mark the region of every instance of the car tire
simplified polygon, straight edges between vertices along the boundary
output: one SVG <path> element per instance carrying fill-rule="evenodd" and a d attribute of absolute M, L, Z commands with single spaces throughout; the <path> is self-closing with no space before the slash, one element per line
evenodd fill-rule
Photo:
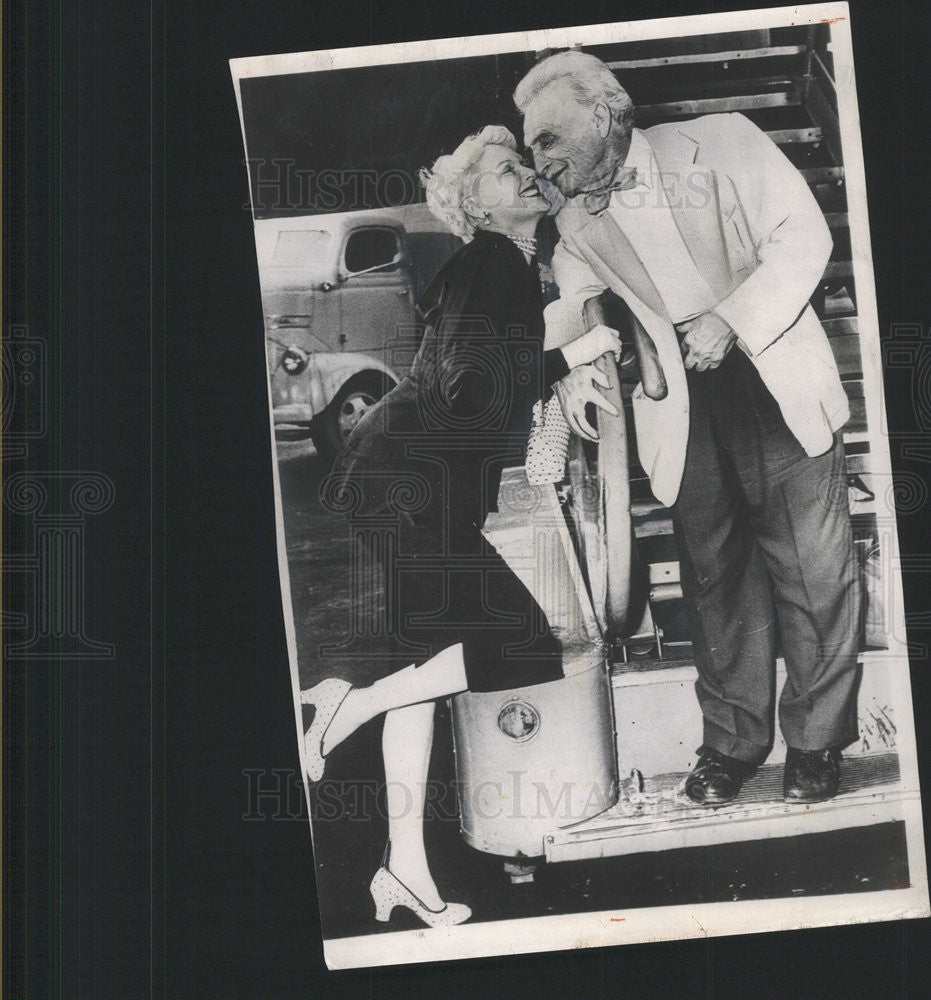
<path fill-rule="evenodd" d="M 366 370 L 355 375 L 346 382 L 327 407 L 311 424 L 311 437 L 318 455 L 328 464 L 333 461 L 346 438 L 367 410 L 385 395 L 396 383 L 387 374 Z"/>

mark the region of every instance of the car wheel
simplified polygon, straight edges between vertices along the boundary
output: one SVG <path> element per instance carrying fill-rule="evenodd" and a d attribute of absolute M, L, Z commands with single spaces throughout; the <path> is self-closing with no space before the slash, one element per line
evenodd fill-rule
<path fill-rule="evenodd" d="M 365 414 L 395 384 L 390 377 L 376 372 L 363 372 L 354 376 L 344 385 L 324 411 L 311 425 L 311 436 L 317 452 L 327 463 L 332 461 L 346 439 Z"/>

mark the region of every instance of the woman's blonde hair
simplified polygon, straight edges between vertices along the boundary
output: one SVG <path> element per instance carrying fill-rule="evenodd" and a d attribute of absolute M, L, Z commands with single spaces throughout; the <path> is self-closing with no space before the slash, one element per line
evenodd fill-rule
<path fill-rule="evenodd" d="M 487 145 L 499 145 L 517 151 L 516 137 L 505 127 L 500 125 L 489 125 L 464 139 L 453 153 L 439 157 L 431 168 L 424 168 L 419 173 L 420 180 L 425 190 L 427 204 L 432 214 L 465 242 L 471 241 L 478 227 L 477 221 L 463 208 L 463 203 L 471 192 L 468 183 L 474 175 L 474 168 Z"/>

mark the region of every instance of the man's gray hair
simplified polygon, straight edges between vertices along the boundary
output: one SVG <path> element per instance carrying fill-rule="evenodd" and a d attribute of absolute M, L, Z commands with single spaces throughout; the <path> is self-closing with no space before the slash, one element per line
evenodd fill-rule
<path fill-rule="evenodd" d="M 535 65 L 520 82 L 514 93 L 514 101 L 520 113 L 525 113 L 529 105 L 544 89 L 557 80 L 566 79 L 577 102 L 584 107 L 591 107 L 601 101 L 610 108 L 613 120 L 629 132 L 633 124 L 634 108 L 632 100 L 608 66 L 595 56 L 576 50 L 568 50 L 550 56 Z"/>

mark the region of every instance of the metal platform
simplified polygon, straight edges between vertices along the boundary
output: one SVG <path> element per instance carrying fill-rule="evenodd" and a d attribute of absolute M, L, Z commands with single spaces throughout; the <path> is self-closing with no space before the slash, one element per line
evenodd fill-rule
<path fill-rule="evenodd" d="M 685 773 L 664 774 L 642 780 L 637 777 L 630 778 L 618 804 L 590 820 L 554 831 L 545 841 L 545 855 L 548 862 L 569 861 L 725 843 L 810 834 L 857 826 L 868 826 L 904 818 L 905 803 L 918 801 L 918 791 L 902 785 L 897 752 L 888 752 L 845 758 L 842 764 L 842 792 L 829 802 L 810 805 L 789 805 L 782 800 L 783 765 L 765 765 L 744 786 L 737 801 L 719 808 L 698 807 L 687 800 L 681 790 Z"/>

